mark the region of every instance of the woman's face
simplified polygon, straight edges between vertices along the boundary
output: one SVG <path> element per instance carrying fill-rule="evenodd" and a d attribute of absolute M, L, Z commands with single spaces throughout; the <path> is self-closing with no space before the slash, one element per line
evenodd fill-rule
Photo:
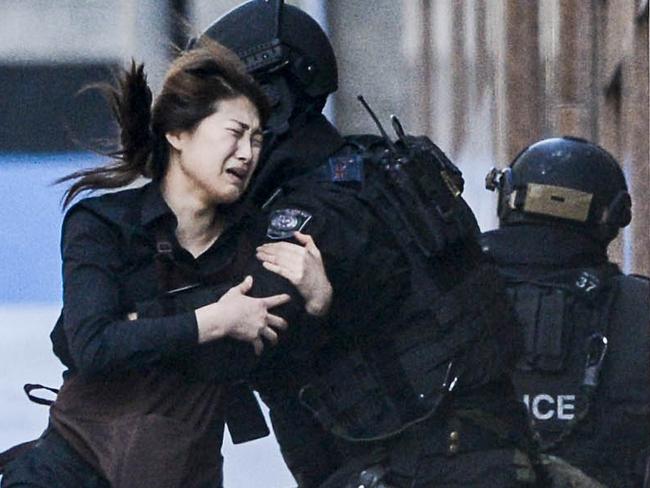
<path fill-rule="evenodd" d="M 173 184 L 182 185 L 200 199 L 209 204 L 228 204 L 237 201 L 245 191 L 257 164 L 262 143 L 262 133 L 256 108 L 246 97 L 240 96 L 233 99 L 218 102 L 216 111 L 201 121 L 194 130 L 166 134 L 167 139 L 173 149 L 168 172 L 172 171 L 175 175 Z"/>

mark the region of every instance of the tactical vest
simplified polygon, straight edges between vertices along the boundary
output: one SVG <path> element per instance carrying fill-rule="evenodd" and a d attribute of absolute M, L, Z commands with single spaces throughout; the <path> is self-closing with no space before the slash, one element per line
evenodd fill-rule
<path fill-rule="evenodd" d="M 518 393 L 528 408 L 543 449 L 565 459 L 609 486 L 637 486 L 642 478 L 644 458 L 642 450 L 647 448 L 650 437 L 650 388 L 649 384 L 650 352 L 648 313 L 648 280 L 621 275 L 614 264 L 599 267 L 559 270 L 524 276 L 522 272 L 504 270 L 509 292 L 522 327 L 523 353 L 517 365 L 514 380 Z"/>
<path fill-rule="evenodd" d="M 501 377 L 511 358 L 510 350 L 513 323 L 496 269 L 484 259 L 476 238 L 478 229 L 473 215 L 461 197 L 463 182 L 459 171 L 428 138 L 404 136 L 393 151 L 382 138 L 372 136 L 347 137 L 347 146 L 318 170 L 317 177 L 324 181 L 357 188 L 355 195 L 377 219 L 407 263 L 406 293 L 389 301 L 394 311 L 389 318 L 378 318 L 371 331 L 354 327 L 339 328 L 335 323 L 330 325 L 336 333 L 327 352 L 329 358 L 311 383 L 302 388 L 300 398 L 327 430 L 348 441 L 371 441 L 389 438 L 434 415 L 451 391 L 469 391 Z"/>

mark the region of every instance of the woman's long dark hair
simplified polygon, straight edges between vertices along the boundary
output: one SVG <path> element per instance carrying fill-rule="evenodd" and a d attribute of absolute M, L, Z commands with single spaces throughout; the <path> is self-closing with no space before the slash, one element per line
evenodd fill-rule
<path fill-rule="evenodd" d="M 152 106 L 152 93 L 148 86 L 143 64 L 132 63 L 130 69 L 123 72 L 115 84 L 96 85 L 107 98 L 120 129 L 120 148 L 109 154 L 113 161 L 103 166 L 81 170 L 59 179 L 56 183 L 76 180 L 66 191 L 63 204 L 65 208 L 81 192 L 90 190 L 119 188 L 128 185 L 140 176 L 158 180 L 165 174 L 169 158 L 169 147 L 165 137 L 166 133 L 180 131 L 192 131 L 202 120 L 218 110 L 218 102 L 244 96 L 250 100 L 257 109 L 262 125 L 267 121 L 270 109 L 264 92 L 247 73 L 244 66 L 235 54 L 213 41 L 206 41 L 190 51 L 182 53 L 172 64 L 165 77 L 162 90 Z"/>

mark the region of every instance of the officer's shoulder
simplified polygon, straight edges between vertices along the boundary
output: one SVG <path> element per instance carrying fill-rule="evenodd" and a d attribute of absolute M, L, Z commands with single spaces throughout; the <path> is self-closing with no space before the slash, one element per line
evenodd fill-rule
<path fill-rule="evenodd" d="M 631 275 L 626 275 L 627 278 L 645 283 L 645 286 L 649 286 L 647 285 L 650 284 L 650 277 L 644 275 L 638 274 L 629 274 Z"/>
<path fill-rule="evenodd" d="M 299 197 L 311 200 L 328 200 L 339 197 L 341 193 L 353 194 L 358 191 L 365 177 L 364 163 L 360 156 L 337 154 L 328 158 L 322 165 L 307 173 L 295 177 L 283 184 L 278 191 L 278 200 L 283 196 Z"/>
<path fill-rule="evenodd" d="M 344 144 L 328 157 L 314 170 L 293 180 L 293 184 L 317 185 L 336 192 L 336 188 L 347 187 L 358 189 L 362 186 L 369 169 L 372 165 L 367 164 L 373 159 L 373 154 L 385 148 L 385 142 L 381 137 L 371 134 L 357 134 L 344 137 Z"/>
<path fill-rule="evenodd" d="M 344 137 L 345 144 L 341 150 L 342 151 L 348 151 L 352 150 L 363 151 L 379 146 L 386 146 L 385 140 L 381 136 L 374 134 L 351 134 Z"/>
<path fill-rule="evenodd" d="M 618 281 L 621 286 L 632 288 L 646 289 L 650 288 L 650 277 L 644 275 L 632 273 L 627 275 L 623 274 L 616 275 L 614 279 Z"/>
<path fill-rule="evenodd" d="M 495 229 L 482 232 L 479 237 L 479 241 L 487 247 L 491 245 L 496 240 L 498 240 L 502 233 L 500 229 Z"/>
<path fill-rule="evenodd" d="M 631 310 L 638 310 L 638 313 L 647 314 L 647 309 L 650 304 L 650 279 L 646 276 L 635 274 L 627 275 L 621 274 L 614 277 L 613 280 L 618 290 L 617 301 L 620 306 Z"/>
<path fill-rule="evenodd" d="M 498 251 L 502 250 L 504 243 L 507 247 L 507 239 L 504 238 L 504 233 L 502 229 L 495 229 L 483 232 L 478 237 L 479 243 L 483 252 L 493 259 L 496 259 L 496 255 Z"/>

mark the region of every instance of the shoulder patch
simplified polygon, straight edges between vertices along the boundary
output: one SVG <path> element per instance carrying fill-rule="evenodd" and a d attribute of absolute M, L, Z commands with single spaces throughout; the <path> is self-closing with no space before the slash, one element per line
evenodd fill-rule
<path fill-rule="evenodd" d="M 329 157 L 327 167 L 329 180 L 333 182 L 348 182 L 353 181 L 362 182 L 364 175 L 364 161 L 362 156 L 358 154 L 354 155 L 338 156 Z"/>
<path fill-rule="evenodd" d="M 271 239 L 276 240 L 286 239 L 292 237 L 294 232 L 303 230 L 307 223 L 311 220 L 312 216 L 309 212 L 294 208 L 285 208 L 274 210 L 269 217 L 269 224 L 266 235 Z"/>

